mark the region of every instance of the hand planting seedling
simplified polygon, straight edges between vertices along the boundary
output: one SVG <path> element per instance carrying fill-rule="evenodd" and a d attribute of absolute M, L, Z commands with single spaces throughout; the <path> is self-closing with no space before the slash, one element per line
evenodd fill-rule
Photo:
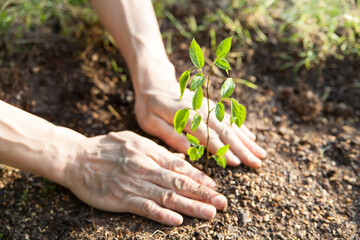
<path fill-rule="evenodd" d="M 209 159 L 213 158 L 219 166 L 226 168 L 226 159 L 224 155 L 229 148 L 228 144 L 218 149 L 214 155 L 210 155 L 209 150 L 209 144 L 210 140 L 209 127 L 210 114 L 215 110 L 215 115 L 218 121 L 222 122 L 225 115 L 225 107 L 222 101 L 225 100 L 230 100 L 231 106 L 230 125 L 234 124 L 240 128 L 246 117 L 246 110 L 244 106 L 238 103 L 236 99 L 230 97 L 235 89 L 235 84 L 231 78 L 227 78 L 220 89 L 221 99 L 217 102 L 215 106 L 210 109 L 209 94 L 210 80 L 214 64 L 218 67 L 225 70 L 228 75 L 231 68 L 229 63 L 225 58 L 230 50 L 231 46 L 232 36 L 222 41 L 217 48 L 216 53 L 216 57 L 212 63 L 206 80 L 202 69 L 204 66 L 204 57 L 201 49 L 197 42 L 193 38 L 189 50 L 189 55 L 194 67 L 182 73 L 179 81 L 180 89 L 180 101 L 183 96 L 185 90 L 190 80 L 192 71 L 198 72 L 194 75 L 190 84 L 190 91 L 194 92 L 192 100 L 192 107 L 188 107 L 177 111 L 174 117 L 174 130 L 181 135 L 189 119 L 190 110 L 195 112 L 191 125 L 191 131 L 195 132 L 202 121 L 206 124 L 207 130 L 207 138 L 206 145 L 201 145 L 199 140 L 194 136 L 188 133 L 187 134 L 187 138 L 191 145 L 187 152 L 191 160 L 194 161 L 202 157 L 202 156 L 206 147 L 207 159 L 205 169 L 207 168 Z M 205 89 L 207 101 L 207 116 L 201 116 L 198 111 L 201 107 L 203 102 L 203 88 Z"/>

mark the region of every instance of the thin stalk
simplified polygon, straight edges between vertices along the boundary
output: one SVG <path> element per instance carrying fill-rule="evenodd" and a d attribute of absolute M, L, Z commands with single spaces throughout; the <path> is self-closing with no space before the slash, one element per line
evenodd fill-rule
<path fill-rule="evenodd" d="M 210 109 L 209 92 L 210 79 L 213 67 L 215 63 L 215 61 L 214 61 L 211 66 L 208 77 L 207 84 L 205 85 L 206 93 L 208 112 L 206 124 L 207 128 L 207 141 L 206 146 L 207 160 L 205 166 L 205 171 L 207 168 L 208 164 L 210 157 L 211 159 L 209 152 L 209 144 L 210 138 L 209 131 L 209 127 L 210 113 L 211 113 Z"/>

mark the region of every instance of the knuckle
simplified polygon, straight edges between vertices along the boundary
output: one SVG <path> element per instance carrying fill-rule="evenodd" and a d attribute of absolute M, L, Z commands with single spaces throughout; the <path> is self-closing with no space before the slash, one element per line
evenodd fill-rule
<path fill-rule="evenodd" d="M 210 143 L 208 143 L 212 146 L 216 146 L 219 145 L 219 144 L 221 141 L 220 137 L 218 133 L 214 131 L 212 131 L 211 134 Z"/>
<path fill-rule="evenodd" d="M 185 178 L 181 176 L 178 176 L 174 178 L 172 182 L 172 186 L 175 191 L 185 191 L 189 190 L 190 186 L 188 180 Z"/>
<path fill-rule="evenodd" d="M 177 160 L 173 160 L 175 161 L 171 161 L 169 164 L 169 169 L 173 171 L 180 171 L 182 169 L 186 168 L 186 164 L 185 164 L 186 162 L 182 160 L 181 161 Z"/>
<path fill-rule="evenodd" d="M 221 128 L 219 134 L 220 136 L 225 137 L 231 136 L 233 133 L 229 127 L 225 126 Z"/>
<path fill-rule="evenodd" d="M 161 195 L 161 204 L 164 206 L 174 205 L 173 204 L 176 200 L 176 198 L 177 194 L 173 191 L 164 191 Z"/>
<path fill-rule="evenodd" d="M 143 213 L 145 217 L 148 217 L 154 214 L 156 210 L 155 204 L 151 201 L 149 200 L 144 202 L 142 207 Z"/>

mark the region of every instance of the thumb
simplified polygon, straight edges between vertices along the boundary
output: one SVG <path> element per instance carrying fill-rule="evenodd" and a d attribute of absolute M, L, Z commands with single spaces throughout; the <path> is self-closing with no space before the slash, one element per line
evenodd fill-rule
<path fill-rule="evenodd" d="M 175 132 L 173 127 L 162 119 L 156 116 L 152 116 L 155 118 L 155 122 L 154 126 L 151 131 L 148 132 L 164 141 L 167 145 L 176 151 L 182 153 L 186 154 L 188 149 L 190 146 L 189 142 L 187 140 L 186 136 L 178 134 L 179 133 Z"/>

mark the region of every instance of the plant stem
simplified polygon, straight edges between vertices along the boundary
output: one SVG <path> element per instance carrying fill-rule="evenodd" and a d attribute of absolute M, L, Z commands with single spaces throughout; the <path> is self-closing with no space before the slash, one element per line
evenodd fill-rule
<path fill-rule="evenodd" d="M 205 166 L 205 171 L 207 168 L 208 164 L 210 157 L 211 159 L 209 152 L 209 143 L 210 137 L 209 132 L 209 128 L 210 112 L 211 114 L 210 108 L 209 91 L 210 79 L 213 67 L 215 63 L 215 61 L 214 61 L 211 66 L 208 77 L 207 84 L 205 85 L 206 93 L 208 112 L 206 124 L 207 126 L 207 141 L 206 146 L 207 160 Z"/>

